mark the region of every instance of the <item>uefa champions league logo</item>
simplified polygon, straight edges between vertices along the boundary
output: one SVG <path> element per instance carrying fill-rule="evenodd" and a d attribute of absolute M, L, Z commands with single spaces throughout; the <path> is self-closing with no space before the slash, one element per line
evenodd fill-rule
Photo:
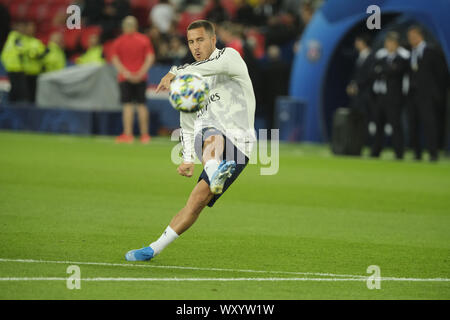
<path fill-rule="evenodd" d="M 315 62 L 319 60 L 321 56 L 322 47 L 320 43 L 321 42 L 319 42 L 315 40 L 309 40 L 307 44 L 307 52 L 306 54 L 309 61 L 314 62 Z"/>

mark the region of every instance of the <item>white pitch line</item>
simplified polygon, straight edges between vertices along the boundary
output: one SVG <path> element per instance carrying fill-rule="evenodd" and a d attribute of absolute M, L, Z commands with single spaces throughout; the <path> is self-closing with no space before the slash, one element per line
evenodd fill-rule
<path fill-rule="evenodd" d="M 358 275 L 337 274 L 329 273 L 307 272 L 274 271 L 259 270 L 239 269 L 211 268 L 201 267 L 173 266 L 162 266 L 145 264 L 122 263 L 90 262 L 64 261 L 41 260 L 27 259 L 14 259 L 0 258 L 0 262 L 36 263 L 64 264 L 81 265 L 89 265 L 110 266 L 129 267 L 148 268 L 171 269 L 191 270 L 200 271 L 209 271 L 232 272 L 255 273 L 280 274 L 301 275 L 319 276 L 336 277 L 346 277 L 366 279 L 368 276 Z"/>
<path fill-rule="evenodd" d="M 264 282 L 292 281 L 335 282 L 360 281 L 366 281 L 366 279 L 354 278 L 120 278 L 104 278 L 100 277 L 98 278 L 83 278 L 79 281 L 98 282 L 230 282 L 247 281 Z M 58 277 L 6 277 L 0 278 L 0 282 L 3 281 L 66 281 L 70 278 Z M 378 280 L 383 281 L 416 282 L 450 282 L 450 279 L 442 278 L 398 278 L 388 277 L 384 278 L 382 277 Z"/>
<path fill-rule="evenodd" d="M 242 272 L 251 273 L 281 274 L 319 276 L 328 278 L 269 278 L 179 278 L 92 278 L 80 279 L 84 281 L 367 281 L 369 276 L 336 274 L 330 273 L 300 272 L 278 271 L 251 270 L 245 269 L 204 268 L 200 267 L 168 266 L 159 266 L 155 265 L 110 263 L 102 262 L 87 262 L 65 261 L 40 260 L 28 259 L 12 259 L 0 258 L 0 262 L 36 263 L 64 264 L 79 265 L 93 265 L 108 266 L 131 267 L 174 269 L 206 271 Z M 450 282 L 450 278 L 416 278 L 394 277 L 380 277 L 379 280 L 384 281 L 424 282 Z M 29 278 L 21 278 L 8 277 L 4 278 L 0 278 L 0 281 L 19 281 L 60 280 L 67 280 L 67 278 L 50 277 L 48 278 L 33 277 Z M 15 279 L 23 279 L 21 280 L 13 280 Z"/>

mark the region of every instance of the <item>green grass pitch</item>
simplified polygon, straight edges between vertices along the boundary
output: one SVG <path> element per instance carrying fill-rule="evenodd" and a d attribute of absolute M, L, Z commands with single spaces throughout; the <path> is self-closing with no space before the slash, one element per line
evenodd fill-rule
<path fill-rule="evenodd" d="M 128 250 L 147 245 L 160 236 L 172 217 L 184 204 L 202 168 L 198 165 L 192 178 L 179 177 L 169 155 L 176 143 L 166 138 L 155 138 L 150 145 L 116 145 L 113 138 L 17 133 L 2 131 L 0 137 L 0 299 L 450 299 L 450 161 L 444 158 L 436 164 L 415 162 L 409 158 L 402 162 L 395 161 L 389 151 L 379 160 L 331 156 L 327 146 L 281 144 L 279 171 L 276 175 L 260 175 L 261 164 L 249 165 L 235 183 L 212 208 L 206 208 L 195 225 L 172 244 L 160 255 L 150 262 L 130 263 L 123 259 Z M 66 272 L 69 265 L 78 265 L 81 272 L 81 289 L 68 290 L 65 279 L 71 275 Z M 381 274 L 380 289 L 368 289 L 366 279 L 369 265 L 379 266 Z"/>

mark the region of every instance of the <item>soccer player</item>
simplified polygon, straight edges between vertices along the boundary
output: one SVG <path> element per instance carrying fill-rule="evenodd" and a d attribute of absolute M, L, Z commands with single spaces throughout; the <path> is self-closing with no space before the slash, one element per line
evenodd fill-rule
<path fill-rule="evenodd" d="M 228 47 L 220 50 L 216 48 L 216 38 L 214 25 L 207 20 L 198 20 L 191 23 L 187 29 L 188 46 L 196 62 L 178 67 L 173 67 L 160 81 L 156 91 L 169 89 L 171 81 L 179 74 L 192 73 L 200 74 L 208 82 L 210 89 L 208 104 L 202 109 L 196 113 L 180 113 L 181 137 L 183 149 L 183 161 L 177 170 L 181 176 L 192 177 L 194 169 L 194 153 L 201 160 L 204 168 L 184 207 L 174 216 L 169 225 L 160 237 L 148 247 L 129 251 L 125 256 L 127 261 L 140 261 L 149 260 L 158 254 L 192 225 L 197 219 L 202 210 L 207 206 L 211 207 L 235 180 L 247 165 L 253 145 L 256 139 L 254 127 L 255 99 L 253 88 L 246 65 L 238 52 Z"/>

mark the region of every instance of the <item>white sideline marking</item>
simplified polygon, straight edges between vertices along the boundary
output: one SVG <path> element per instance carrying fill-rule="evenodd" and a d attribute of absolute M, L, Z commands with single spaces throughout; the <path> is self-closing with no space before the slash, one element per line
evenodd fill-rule
<path fill-rule="evenodd" d="M 267 281 L 271 282 L 282 281 L 325 281 L 332 282 L 361 281 L 365 283 L 366 279 L 356 278 L 277 278 L 203 278 L 120 278 L 105 278 L 99 277 L 97 278 L 83 278 L 79 281 L 102 282 L 114 281 L 117 282 L 149 281 L 158 282 L 156 281 L 165 282 L 181 282 L 185 281 L 198 282 L 212 281 L 219 282 L 246 281 Z M 5 277 L 0 279 L 0 281 L 67 281 L 69 278 L 59 277 Z M 400 278 L 388 277 L 382 278 L 381 276 L 380 281 L 391 281 L 414 282 L 450 282 L 450 279 L 442 278 Z"/>
<path fill-rule="evenodd" d="M 253 270 L 241 269 L 208 268 L 176 266 L 160 266 L 128 263 L 130 264 L 95 262 L 58 261 L 44 260 L 22 259 L 12 259 L 0 258 L 0 262 L 35 263 L 68 264 L 79 265 L 91 265 L 110 266 L 155 268 L 193 270 L 208 271 L 242 272 L 253 273 L 281 274 L 321 276 L 326 278 L 296 277 L 288 278 L 273 277 L 257 278 L 166 278 L 125 278 L 121 277 L 115 278 L 104 278 L 100 277 L 94 278 L 85 278 L 79 280 L 86 281 L 224 281 L 315 281 L 367 281 L 369 276 L 355 275 L 349 275 L 326 273 L 302 272 L 276 271 Z M 427 282 L 450 282 L 450 278 L 416 278 L 394 277 L 380 277 L 379 281 Z M 0 281 L 65 281 L 69 278 L 61 277 L 2 277 Z"/>
<path fill-rule="evenodd" d="M 338 274 L 328 273 L 306 272 L 275 271 L 254 270 L 242 269 L 209 268 L 199 267 L 173 266 L 162 266 L 145 264 L 121 263 L 90 262 L 62 261 L 41 260 L 25 259 L 14 259 L 0 258 L 0 262 L 36 263 L 66 264 L 79 265 L 93 265 L 108 266 L 131 267 L 153 268 L 168 269 L 196 270 L 199 271 L 212 271 L 235 272 L 257 273 L 280 274 L 303 275 L 319 276 L 338 277 L 346 277 L 366 279 L 368 276 L 358 275 L 352 275 Z"/>

